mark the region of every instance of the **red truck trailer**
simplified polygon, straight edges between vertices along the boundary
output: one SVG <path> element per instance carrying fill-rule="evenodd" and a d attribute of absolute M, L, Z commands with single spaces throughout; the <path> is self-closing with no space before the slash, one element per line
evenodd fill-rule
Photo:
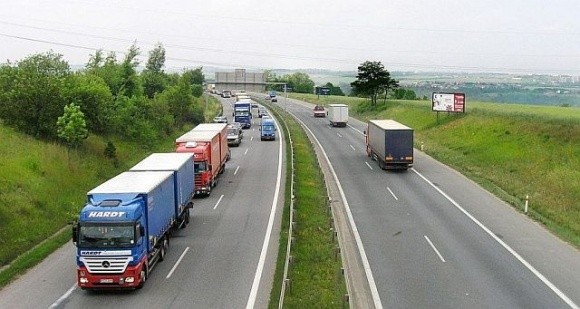
<path fill-rule="evenodd" d="M 217 178 L 219 174 L 223 173 L 229 150 L 227 143 L 227 133 L 223 134 L 216 131 L 197 131 L 193 130 L 184 134 L 180 137 L 176 139 L 176 152 L 194 153 L 195 192 L 196 195 L 209 195 L 212 189 L 217 183 Z"/>
<path fill-rule="evenodd" d="M 224 141 L 226 143 L 220 142 L 220 157 L 225 157 L 225 161 L 229 161 L 231 156 L 231 152 L 228 145 L 227 140 L 228 131 L 227 128 L 227 123 L 201 123 L 196 126 L 192 131 L 207 131 L 218 132 L 220 136 L 219 135 L 220 140 Z"/>

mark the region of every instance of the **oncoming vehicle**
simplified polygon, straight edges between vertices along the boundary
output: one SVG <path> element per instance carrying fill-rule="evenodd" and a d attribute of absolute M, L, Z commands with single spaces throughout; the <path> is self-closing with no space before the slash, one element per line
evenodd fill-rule
<path fill-rule="evenodd" d="M 316 105 L 313 110 L 314 114 L 314 117 L 326 117 L 326 112 L 323 106 L 320 105 Z"/>

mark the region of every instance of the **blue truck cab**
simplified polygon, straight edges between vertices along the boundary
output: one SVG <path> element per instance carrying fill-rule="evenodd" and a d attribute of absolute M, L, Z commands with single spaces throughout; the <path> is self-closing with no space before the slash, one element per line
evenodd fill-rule
<path fill-rule="evenodd" d="M 235 103 L 234 104 L 234 110 L 233 114 L 234 118 L 234 122 L 238 122 L 242 124 L 242 128 L 246 129 L 251 127 L 252 120 L 251 105 L 251 101 L 249 100 L 242 100 Z"/>
<path fill-rule="evenodd" d="M 170 171 L 140 171 L 138 172 L 124 172 L 98 186 L 87 193 L 87 201 L 79 216 L 78 221 L 73 226 L 73 242 L 76 246 L 77 284 L 82 289 L 141 288 L 155 264 L 164 259 L 169 242 L 168 238 L 177 218 L 175 217 L 174 173 Z"/>
<path fill-rule="evenodd" d="M 271 118 L 267 116 L 263 116 L 261 121 L 260 128 L 260 135 L 261 141 L 268 140 L 275 140 L 276 138 L 276 127 L 274 119 Z"/>

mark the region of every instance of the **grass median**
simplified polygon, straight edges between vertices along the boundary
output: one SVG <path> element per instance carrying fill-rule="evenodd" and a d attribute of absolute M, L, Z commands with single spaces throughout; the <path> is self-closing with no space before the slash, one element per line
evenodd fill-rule
<path fill-rule="evenodd" d="M 338 243 L 330 224 L 332 217 L 328 210 L 328 197 L 323 175 L 319 166 L 311 143 L 301 126 L 289 115 L 277 106 L 267 105 L 279 121 L 284 123 L 288 129 L 284 134 L 292 137 L 294 153 L 295 194 L 294 207 L 295 211 L 294 215 L 295 227 L 291 249 L 292 261 L 288 271 L 289 284 L 286 291 L 283 304 L 283 308 L 335 308 L 345 306 L 343 295 L 347 292 L 342 270 L 342 262 L 338 247 Z M 289 186 L 291 178 L 287 175 L 286 195 L 277 266 L 271 297 L 270 308 L 277 308 L 286 254 L 286 242 L 288 238 L 289 210 L 291 195 Z M 287 164 L 287 174 L 292 175 L 291 165 Z"/>

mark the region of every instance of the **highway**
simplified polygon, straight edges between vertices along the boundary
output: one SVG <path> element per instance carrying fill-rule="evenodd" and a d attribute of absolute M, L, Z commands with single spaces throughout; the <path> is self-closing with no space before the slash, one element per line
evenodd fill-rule
<path fill-rule="evenodd" d="M 196 198 L 190 224 L 184 229 L 177 231 L 170 240 L 170 247 L 165 260 L 155 267 L 143 289 L 134 291 L 119 291 L 95 292 L 83 291 L 76 287 L 75 247 L 70 242 L 0 292 L 0 308 L 222 308 L 267 307 L 274 272 L 283 199 L 284 146 L 279 137 L 275 142 L 260 142 L 258 126 L 259 118 L 254 118 L 255 125 L 244 131 L 244 137 L 240 147 L 231 147 L 232 159 L 227 162 L 226 169 L 210 196 L 205 198 Z M 231 120 L 231 103 L 233 98 L 224 102 L 224 114 Z"/>
<path fill-rule="evenodd" d="M 363 132 L 366 126 L 352 117 L 347 128 L 330 127 L 327 118 L 313 118 L 312 105 L 295 100 L 280 98 L 278 104 L 306 125 L 323 148 L 342 187 L 346 199 L 345 203 L 350 210 L 370 267 L 370 286 L 376 286 L 377 293 L 373 297 L 378 307 L 399 308 L 576 308 L 580 302 L 580 254 L 577 250 L 557 239 L 539 225 L 533 222 L 458 173 L 416 150 L 414 167 L 406 172 L 383 171 L 366 155 Z"/>

